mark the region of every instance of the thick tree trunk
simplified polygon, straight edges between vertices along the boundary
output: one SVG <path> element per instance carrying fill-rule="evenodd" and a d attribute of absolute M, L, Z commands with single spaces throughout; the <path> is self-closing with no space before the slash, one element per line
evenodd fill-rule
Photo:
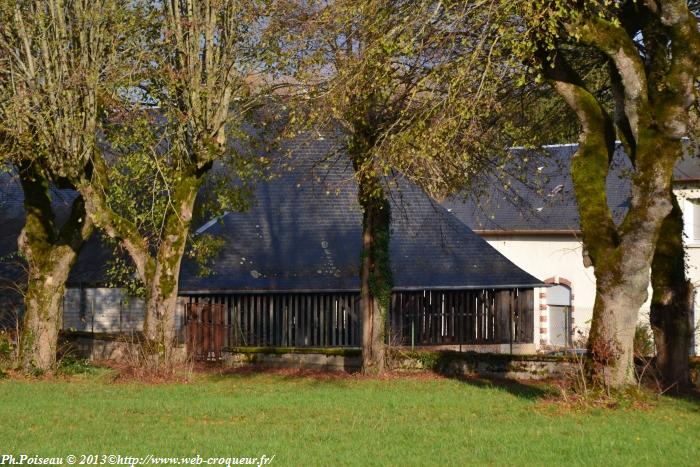
<path fill-rule="evenodd" d="M 598 283 L 588 344 L 589 358 L 587 363 L 589 375 L 593 381 L 607 388 L 612 388 L 635 383 L 635 377 L 633 347 L 634 337 L 640 309 L 645 300 L 647 293 L 645 288 L 641 289 L 638 284 L 624 282 L 616 286 L 600 285 L 600 275 L 596 273 Z"/>
<path fill-rule="evenodd" d="M 694 294 L 692 285 L 686 277 L 685 262 L 685 252 L 683 242 L 683 215 L 676 198 L 672 195 L 673 209 L 663 222 L 652 265 L 652 284 L 653 290 L 650 319 L 655 341 L 657 356 L 656 362 L 665 388 L 684 389 L 689 383 L 689 355 L 693 330 L 692 313 Z"/>
<path fill-rule="evenodd" d="M 30 268 L 30 276 L 25 297 L 25 312 L 21 337 L 20 356 L 22 368 L 27 372 L 50 372 L 55 368 L 59 333 L 62 320 L 62 302 L 67 276 L 64 272 L 66 268 L 58 266 L 41 269 L 36 267 Z M 72 262 L 69 253 L 58 262 L 64 264 Z"/>
<path fill-rule="evenodd" d="M 173 349 L 175 345 L 176 329 L 175 319 L 178 293 L 179 277 L 180 268 L 188 233 L 189 223 L 179 232 L 172 234 L 167 244 L 162 245 L 158 253 L 158 258 L 153 277 L 147 285 L 146 313 L 144 323 L 144 337 L 166 364 L 173 363 Z"/>
<path fill-rule="evenodd" d="M 65 290 L 65 284 L 82 246 L 92 233 L 92 224 L 86 217 L 83 200 L 80 196 L 74 200 L 70 216 L 60 228 L 55 227 L 55 220 L 51 205 L 48 182 L 41 174 L 29 167 L 20 169 L 20 179 L 24 190 L 26 217 L 25 225 L 18 239 L 18 246 L 27 262 L 28 271 L 27 288 L 25 294 L 25 311 L 22 334 L 20 341 L 20 363 L 26 372 L 50 372 L 55 368 L 59 333 L 62 320 L 62 301 Z"/>
<path fill-rule="evenodd" d="M 179 285 L 179 276 L 182 258 L 184 254 L 197 193 L 200 185 L 201 178 L 197 176 L 187 178 L 183 176 L 172 197 L 172 204 L 176 211 L 169 213 L 163 238 L 157 253 L 157 258 L 152 267 L 146 281 L 147 298 L 146 302 L 147 306 L 144 324 L 144 337 L 166 364 L 173 363 L 173 350 L 175 343 L 175 318 Z"/>
<path fill-rule="evenodd" d="M 380 198 L 375 197 L 361 201 L 364 209 L 363 216 L 363 245 L 360 275 L 361 289 L 361 310 L 363 327 L 362 338 L 362 371 L 367 374 L 380 374 L 384 372 L 385 368 L 386 325 L 391 296 L 392 286 L 389 252 L 390 227 L 391 215 L 389 203 L 381 194 Z"/>
<path fill-rule="evenodd" d="M 602 235 L 590 218 L 586 219 L 581 215 L 584 232 L 584 244 L 591 256 L 596 278 L 596 297 L 589 341 L 590 362 L 589 368 L 592 379 L 609 387 L 620 387 L 635 382 L 633 346 L 635 330 L 638 323 L 640 309 L 648 297 L 649 273 L 662 223 L 671 210 L 670 189 L 670 175 L 674 158 L 660 158 L 657 170 L 650 170 L 644 177 L 635 174 L 630 203 L 630 211 L 612 236 Z M 651 159 L 642 151 L 653 151 L 662 155 L 666 146 L 668 151 L 676 151 L 675 144 L 660 138 L 640 140 L 637 158 Z M 582 190 L 577 187 L 578 204 L 587 203 Z M 574 180 L 587 175 L 580 173 L 574 175 Z M 586 207 L 580 208 L 581 213 L 586 212 Z"/>
<path fill-rule="evenodd" d="M 680 140 L 688 133 L 688 111 L 696 101 L 696 78 L 700 63 L 700 36 L 695 18 L 685 2 L 661 1 L 622 9 L 614 22 L 582 9 L 564 25 L 568 38 L 576 38 L 576 43 L 589 46 L 606 55 L 610 64 L 610 79 L 615 106 L 617 130 L 604 102 L 587 88 L 586 81 L 568 64 L 565 53 L 543 40 L 537 53 L 544 74 L 578 117 L 581 127 L 579 149 L 572 160 L 571 172 L 577 200 L 584 247 L 596 274 L 596 300 L 589 344 L 592 376 L 610 386 L 617 387 L 633 382 L 632 345 L 639 309 L 646 298 L 650 271 L 663 226 L 673 209 L 671 185 L 673 167 L 683 152 Z M 628 212 L 621 224 L 616 225 L 608 204 L 606 180 L 614 156 L 616 135 L 621 136 L 632 168 L 630 176 L 631 194 Z M 671 312 L 661 319 L 658 304 L 680 303 L 689 301 L 685 279 L 660 284 L 656 301 L 657 327 L 664 330 L 664 348 L 669 344 L 668 337 L 674 333 L 686 334 L 685 317 L 670 318 L 679 313 Z M 676 258 L 667 265 L 668 253 L 659 253 L 656 265 L 658 280 L 663 282 L 661 268 L 682 269 Z M 665 348 L 667 358 L 681 350 Z M 645 54 L 639 53 L 640 36 L 645 44 Z"/>

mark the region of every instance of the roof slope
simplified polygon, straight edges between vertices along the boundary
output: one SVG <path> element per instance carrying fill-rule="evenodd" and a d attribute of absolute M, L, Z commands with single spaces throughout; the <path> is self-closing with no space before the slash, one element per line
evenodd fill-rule
<path fill-rule="evenodd" d="M 0 294 L 7 293 L 15 294 L 15 289 L 24 282 L 26 269 L 21 258 L 17 254 L 18 249 L 17 240 L 25 222 L 24 195 L 19 181 L 15 173 L 1 173 L 0 178 L 0 218 L 3 222 L 0 226 Z M 86 242 L 81 251 L 77 262 L 71 271 L 68 282 L 74 284 L 82 283 L 107 282 L 108 261 L 112 256 L 113 249 L 103 243 L 101 235 L 97 232 Z M 77 194 L 74 190 L 51 188 L 52 206 L 56 219 L 57 224 L 61 225 L 68 217 Z"/>
<path fill-rule="evenodd" d="M 503 190 L 503 180 L 492 179 L 486 192 L 479 198 L 451 197 L 441 204 L 470 228 L 480 232 L 576 232 L 580 230 L 578 210 L 570 172 L 570 161 L 579 146 L 571 144 L 544 147 L 542 151 L 535 152 L 522 149 L 514 149 L 513 153 L 522 165 L 516 173 L 530 174 L 527 182 L 508 177 L 509 189 Z M 621 222 L 629 206 L 630 184 L 626 175 L 631 167 L 620 145 L 616 151 L 606 182 L 609 207 L 616 222 Z M 700 160 L 697 156 L 689 155 L 678 162 L 674 170 L 674 180 L 679 181 L 700 181 Z"/>
<path fill-rule="evenodd" d="M 201 230 L 224 239 L 225 245 L 209 266 L 213 273 L 203 277 L 198 274 L 199 267 L 191 260 L 183 260 L 180 289 L 183 293 L 254 291 L 298 291 L 359 290 L 359 273 L 362 215 L 357 199 L 357 189 L 349 162 L 333 139 L 301 137 L 281 151 L 278 175 L 270 181 L 258 184 L 254 206 L 247 212 L 231 212 Z M 392 214 L 390 252 L 396 289 L 533 287 L 542 282 L 517 267 L 414 185 L 400 178 L 390 191 Z M 0 255 L 16 251 L 16 239 L 24 220 L 22 191 L 14 178 L 2 179 L 0 185 L 0 210 L 5 221 L 0 229 Z M 83 248 L 69 279 L 71 284 L 105 282 L 106 264 L 113 250 L 102 244 L 99 235 L 94 235 Z M 60 191 L 53 196 L 58 212 L 66 214 L 76 193 Z M 14 280 L 17 271 L 0 267 L 0 276 Z"/>
<path fill-rule="evenodd" d="M 213 262 L 215 273 L 204 277 L 198 277 L 193 262 L 184 262 L 181 277 L 181 292 L 277 290 L 281 291 L 358 290 L 362 217 L 357 198 L 357 189 L 349 162 L 331 139 L 299 138 L 287 148 L 291 156 L 289 167 L 277 177 L 257 187 L 255 204 L 249 212 L 227 214 L 206 229 L 206 233 L 226 238 L 225 245 Z M 390 250 L 395 285 L 397 289 L 446 288 L 482 288 L 538 285 L 540 281 L 521 270 L 417 188 L 404 180 L 399 180 L 390 192 L 392 215 Z"/>

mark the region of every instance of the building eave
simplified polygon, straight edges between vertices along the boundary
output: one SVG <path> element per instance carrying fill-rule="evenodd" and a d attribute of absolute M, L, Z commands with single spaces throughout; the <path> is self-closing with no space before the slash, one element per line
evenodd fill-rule
<path fill-rule="evenodd" d="M 554 235 L 576 237 L 581 237 L 581 230 L 549 229 L 510 229 L 508 230 L 474 230 L 475 233 L 483 237 L 519 236 L 550 236 Z"/>

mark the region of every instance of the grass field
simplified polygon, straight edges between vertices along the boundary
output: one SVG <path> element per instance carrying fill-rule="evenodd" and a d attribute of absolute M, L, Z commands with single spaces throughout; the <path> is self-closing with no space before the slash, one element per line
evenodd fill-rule
<path fill-rule="evenodd" d="M 406 377 L 381 380 L 354 378 L 303 377 L 279 374 L 198 375 L 193 382 L 160 384 L 119 383 L 102 374 L 50 381 L 0 380 L 0 453 L 51 455 L 103 454 L 177 456 L 276 456 L 272 465 L 463 465 L 467 464 L 534 465 L 586 464 L 591 465 L 698 465 L 700 461 L 700 402 L 663 398 L 651 409 L 589 409 L 577 411 L 544 401 L 546 390 L 518 385 L 502 386 L 429 377 Z"/>

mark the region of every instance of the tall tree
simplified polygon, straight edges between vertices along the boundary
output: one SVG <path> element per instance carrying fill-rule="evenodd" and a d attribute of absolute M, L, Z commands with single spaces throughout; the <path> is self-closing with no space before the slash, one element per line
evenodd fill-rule
<path fill-rule="evenodd" d="M 87 2 L 33 1 L 7 1 L 0 8 L 0 55 L 3 59 L 0 81 L 0 142 L 4 156 L 13 160 L 24 192 L 26 222 L 17 243 L 28 265 L 28 279 L 25 300 L 25 313 L 21 346 L 21 359 L 25 370 L 50 371 L 55 365 L 58 333 L 61 322 L 61 303 L 67 277 L 81 247 L 92 231 L 92 223 L 85 215 L 84 199 L 80 196 L 76 198 L 68 215 L 60 217 L 53 211 L 49 185 L 54 184 L 64 188 L 75 188 L 74 182 L 89 167 L 89 156 L 95 149 L 100 97 L 113 72 L 119 67 L 120 34 L 129 23 L 126 18 L 128 2 L 116 0 L 100 0 Z"/>
<path fill-rule="evenodd" d="M 656 364 L 665 387 L 670 390 L 683 390 L 690 384 L 689 361 L 694 324 L 692 320 L 692 312 L 694 305 L 694 289 L 692 283 L 687 277 L 686 257 L 684 245 L 684 226 L 683 215 L 676 196 L 671 192 L 672 210 L 663 222 L 652 261 L 651 280 L 653 291 L 651 302 L 650 318 L 656 349 Z"/>
<path fill-rule="evenodd" d="M 634 381 L 632 343 L 640 307 L 647 300 L 650 270 L 662 230 L 672 230 L 673 219 L 666 220 L 674 212 L 671 188 L 673 166 L 683 153 L 682 138 L 688 134 L 688 110 L 696 101 L 696 81 L 700 73 L 700 32 L 686 2 L 678 0 L 658 1 L 572 2 L 541 1 L 515 5 L 519 16 L 526 19 L 530 40 L 520 42 L 520 52 L 535 58 L 540 71 L 575 113 L 580 123 L 579 148 L 572 161 L 571 172 L 578 204 L 584 247 L 595 270 L 596 297 L 589 341 L 592 377 L 610 386 L 619 386 Z M 629 211 L 620 225 L 615 224 L 607 203 L 605 182 L 616 145 L 616 135 L 621 139 L 632 166 L 631 179 L 632 189 Z M 581 53 L 597 53 L 608 62 L 612 109 L 606 105 L 607 97 L 592 93 L 582 70 L 573 65 L 572 58 Z"/>
<path fill-rule="evenodd" d="M 292 74 L 290 89 L 283 97 L 289 101 L 289 120 L 295 134 L 301 128 L 342 134 L 343 146 L 350 158 L 358 187 L 358 201 L 363 213 L 362 252 L 360 270 L 363 372 L 380 374 L 384 369 L 387 315 L 393 285 L 389 252 L 391 212 L 388 197 L 393 177 L 399 174 L 416 182 L 432 194 L 440 195 L 463 185 L 481 167 L 478 158 L 474 157 L 490 128 L 487 123 L 498 88 L 498 70 L 491 64 L 499 54 L 494 2 L 363 0 L 278 2 L 279 23 L 272 22 L 271 31 L 285 31 L 279 41 L 281 54 L 289 59 L 275 62 L 281 74 Z"/>
<path fill-rule="evenodd" d="M 159 171 L 155 178 L 159 196 L 165 197 L 160 224 L 155 231 L 129 216 L 129 210 L 124 210 L 111 184 L 109 160 L 101 154 L 94 153 L 92 171 L 80 180 L 78 188 L 85 198 L 87 212 L 96 225 L 110 237 L 118 240 L 128 253 L 145 288 L 146 302 L 144 336 L 152 355 L 167 363 L 172 362 L 175 331 L 175 315 L 180 267 L 187 241 L 198 191 L 215 161 L 230 157 L 234 159 L 241 153 L 228 139 L 239 135 L 243 140 L 242 121 L 253 100 L 248 79 L 259 52 L 255 44 L 257 15 L 254 2 L 231 0 L 170 0 L 163 2 L 150 2 L 153 30 L 144 33 L 148 39 L 147 50 L 139 63 L 147 69 L 123 98 L 135 104 L 135 109 L 122 115 L 115 113 L 113 131 L 107 134 L 119 138 L 120 127 L 141 111 L 140 107 L 154 105 L 157 109 L 151 112 L 151 134 L 131 149 Z M 155 135 L 156 142 L 148 147 Z"/>

